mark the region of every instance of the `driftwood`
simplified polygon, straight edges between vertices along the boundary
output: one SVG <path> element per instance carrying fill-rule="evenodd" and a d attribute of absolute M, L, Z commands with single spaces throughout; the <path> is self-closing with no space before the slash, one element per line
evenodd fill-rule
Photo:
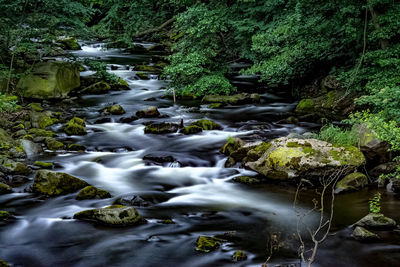
<path fill-rule="evenodd" d="M 162 24 L 160 26 L 149 29 L 146 30 L 138 33 L 133 36 L 135 38 L 143 37 L 143 36 L 157 32 L 161 31 L 164 28 L 171 24 L 175 21 L 175 18 L 171 18 Z"/>

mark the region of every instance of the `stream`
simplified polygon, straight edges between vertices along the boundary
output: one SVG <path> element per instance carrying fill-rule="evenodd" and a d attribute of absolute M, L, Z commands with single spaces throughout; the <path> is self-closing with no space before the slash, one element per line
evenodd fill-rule
<path fill-rule="evenodd" d="M 283 93 L 261 93 L 261 103 L 212 109 L 195 101 L 179 101 L 175 106 L 172 100 L 161 97 L 166 94 L 167 82 L 152 74 L 149 80 L 137 79 L 131 64 L 141 64 L 150 60 L 151 54 L 128 54 L 119 49 L 104 49 L 104 44 L 86 44 L 81 51 L 73 52 L 77 57 L 97 59 L 114 66 L 112 72 L 128 82 L 132 90 L 112 92 L 106 95 L 90 95 L 80 97 L 74 112 L 86 120 L 88 135 L 68 137 L 60 131 L 61 125 L 52 126 L 62 140 L 71 140 L 88 148 L 85 153 L 47 153 L 36 159 L 58 163 L 55 170 L 76 176 L 99 188 L 109 191 L 113 197 L 109 199 L 79 201 L 75 199 L 77 193 L 46 199 L 23 191 L 29 184 L 17 188 L 19 192 L 0 196 L 0 208 L 16 214 L 17 220 L 13 223 L 0 227 L 0 258 L 17 266 L 251 266 L 261 266 L 268 256 L 267 247 L 270 234 L 275 233 L 285 244 L 283 249 L 275 254 L 268 266 L 284 266 L 288 264 L 297 264 L 295 232 L 297 219 L 293 210 L 294 186 L 284 186 L 272 183 L 263 183 L 250 186 L 231 182 L 232 178 L 240 176 L 256 176 L 254 172 L 239 167 L 223 168 L 227 157 L 219 151 L 229 137 L 239 137 L 245 140 L 268 140 L 294 133 L 302 134 L 320 128 L 318 124 L 301 122 L 297 125 L 285 123 L 283 119 L 292 115 L 297 102 Z M 355 193 L 340 195 L 336 198 L 333 233 L 319 248 L 315 266 L 400 266 L 400 241 L 367 244 L 358 242 L 351 238 L 351 230 L 349 226 L 368 213 L 368 199 L 377 191 L 365 189 Z M 136 208 L 149 221 L 145 225 L 122 228 L 111 228 L 71 219 L 74 213 L 87 209 L 103 207 L 113 204 L 118 198 L 131 199 L 139 195 L 146 203 Z M 160 135 L 144 134 L 144 121 L 165 121 L 179 123 L 182 119 L 185 124 L 204 118 L 212 120 L 223 126 L 223 130 L 207 131 L 193 135 L 172 134 Z M 195 251 L 195 243 L 198 235 L 219 236 L 228 240 L 217 250 L 208 254 Z M 382 208 L 385 214 L 399 222 L 400 216 L 398 205 L 399 197 L 388 193 L 383 193 Z M 163 118 L 140 119 L 129 123 L 119 123 L 120 118 L 132 115 L 149 106 L 157 106 Z M 119 104 L 127 111 L 124 116 L 107 116 L 97 112 L 102 108 L 112 104 Z M 248 256 L 247 260 L 233 263 L 232 256 L 236 250 L 244 250 Z M 158 163 L 143 158 L 148 155 L 155 157 L 171 156 L 174 160 L 170 162 Z M 312 190 L 303 194 L 304 208 L 309 208 L 314 195 Z M 256 86 L 240 76 L 234 78 L 236 83 L 244 88 Z M 175 224 L 163 224 L 164 219 L 172 219 Z M 112 118 L 110 122 L 100 123 L 105 117 Z M 81 75 L 88 75 L 93 72 L 85 71 Z M 311 217 L 309 223 L 315 221 L 317 217 Z"/>

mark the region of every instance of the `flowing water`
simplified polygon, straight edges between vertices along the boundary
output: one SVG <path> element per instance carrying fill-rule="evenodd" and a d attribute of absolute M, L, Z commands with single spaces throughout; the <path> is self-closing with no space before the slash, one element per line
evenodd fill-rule
<path fill-rule="evenodd" d="M 219 150 L 229 137 L 237 136 L 249 140 L 262 139 L 266 140 L 294 133 L 302 133 L 318 128 L 318 124 L 304 123 L 297 125 L 283 123 L 282 119 L 292 115 L 296 102 L 283 94 L 263 94 L 261 103 L 214 109 L 192 102 L 181 102 L 176 105 L 170 100 L 161 98 L 166 92 L 167 83 L 153 74 L 150 80 L 138 80 L 130 65 L 150 61 L 151 55 L 131 55 L 117 49 L 104 50 L 102 44 L 83 45 L 83 51 L 75 52 L 77 56 L 100 60 L 119 68 L 112 72 L 126 80 L 132 90 L 111 93 L 107 95 L 85 96 L 78 100 L 78 106 L 73 111 L 86 119 L 88 135 L 80 137 L 68 137 L 59 132 L 61 139 L 84 145 L 88 150 L 84 153 L 47 153 L 38 159 L 56 162 L 57 170 L 82 178 L 92 185 L 107 190 L 114 196 L 110 199 L 77 201 L 74 194 L 46 199 L 24 192 L 25 185 L 18 188 L 18 193 L 0 196 L 0 209 L 14 212 L 18 219 L 12 224 L 0 227 L 0 258 L 17 266 L 260 266 L 268 256 L 267 247 L 270 233 L 277 235 L 285 247 L 272 258 L 271 265 L 296 262 L 296 242 L 293 237 L 297 221 L 292 205 L 295 187 L 267 183 L 253 186 L 231 183 L 233 177 L 257 174 L 241 168 L 223 168 L 226 158 Z M 398 241 L 393 240 L 376 244 L 362 244 L 351 239 L 349 226 L 368 212 L 368 198 L 375 192 L 366 190 L 337 197 L 335 218 L 333 226 L 335 231 L 319 249 L 316 266 L 400 266 L 400 246 Z M 71 219 L 74 213 L 87 209 L 108 206 L 121 197 L 131 198 L 138 195 L 148 203 L 136 208 L 149 221 L 145 225 L 123 228 L 111 228 Z M 201 118 L 211 119 L 222 125 L 224 130 L 209 131 L 189 136 L 179 134 L 157 135 L 145 135 L 143 122 L 153 121 L 190 122 Z M 206 254 L 195 251 L 195 241 L 199 235 L 221 236 L 227 240 L 217 251 Z M 120 117 L 125 117 L 151 105 L 158 106 L 163 118 L 138 120 L 128 124 L 118 122 Z M 101 108 L 114 103 L 121 104 L 128 114 L 121 116 L 108 116 L 111 122 L 99 123 L 105 116 L 98 112 Z M 397 199 L 394 195 L 383 194 L 383 209 L 387 215 L 399 220 Z M 161 156 L 172 156 L 175 160 L 165 163 L 156 163 L 143 159 L 146 155 Z M 233 253 L 240 249 L 249 254 L 246 261 L 236 263 L 231 260 Z M 251 83 L 240 77 L 235 77 L 237 84 L 255 87 Z M 171 218 L 176 224 L 162 224 L 162 220 Z M 313 192 L 306 192 L 304 199 L 309 201 L 313 196 Z M 89 70 L 81 75 L 92 74 Z M 60 130 L 60 124 L 53 129 Z M 311 217 L 309 223 L 316 219 Z"/>

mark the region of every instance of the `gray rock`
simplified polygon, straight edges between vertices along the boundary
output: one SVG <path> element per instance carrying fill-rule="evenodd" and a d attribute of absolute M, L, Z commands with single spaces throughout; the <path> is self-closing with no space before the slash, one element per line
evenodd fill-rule
<path fill-rule="evenodd" d="M 352 236 L 357 240 L 360 241 L 365 241 L 363 242 L 370 241 L 375 241 L 379 240 L 379 236 L 377 234 L 373 233 L 362 227 L 358 226 L 354 229 Z"/>
<path fill-rule="evenodd" d="M 357 226 L 359 226 L 367 228 L 376 229 L 392 229 L 396 227 L 396 221 L 392 219 L 387 217 L 380 213 L 378 214 L 370 213 L 354 224 Z"/>

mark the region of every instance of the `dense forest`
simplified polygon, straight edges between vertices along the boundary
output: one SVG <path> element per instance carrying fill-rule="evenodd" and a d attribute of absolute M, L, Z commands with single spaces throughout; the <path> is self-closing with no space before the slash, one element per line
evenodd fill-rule
<path fill-rule="evenodd" d="M 300 259 L 304 264 L 322 266 L 395 266 L 399 259 L 392 255 L 372 263 L 368 260 L 329 265 L 318 256 L 317 250 L 329 238 L 330 232 L 351 223 L 334 223 L 334 196 L 339 193 L 360 194 L 370 212 L 351 234 L 355 239 L 366 241 L 380 240 L 394 245 L 399 252 L 398 225 L 381 212 L 381 199 L 392 200 L 400 190 L 400 0 L 331 0 L 280 0 L 270 1 L 248 0 L 144 0 L 136 1 L 114 0 L 0 0 L 0 192 L 0 196 L 28 192 L 35 200 L 70 194 L 84 188 L 78 195 L 81 199 L 107 199 L 122 192 L 107 191 L 91 186 L 94 181 L 85 179 L 86 171 L 67 171 L 72 163 L 64 162 L 58 154 L 78 153 L 82 157 L 91 153 L 116 153 L 116 140 L 95 135 L 118 126 L 95 126 L 99 124 L 125 123 L 144 127 L 144 136 L 170 134 L 169 139 L 148 141 L 138 138 L 146 147 L 137 147 L 129 142 L 118 144 L 130 153 L 158 144 L 172 142 L 175 132 L 187 136 L 202 136 L 209 140 L 218 137 L 207 135 L 208 131 L 222 131 L 224 140 L 206 145 L 200 139 L 191 145 L 199 163 L 191 159 L 190 148 L 185 148 L 182 160 L 171 160 L 166 156 L 141 156 L 140 160 L 149 160 L 151 166 L 163 166 L 167 162 L 179 162 L 181 168 L 213 167 L 222 156 L 225 161 L 221 166 L 228 170 L 235 168 L 256 173 L 233 178 L 237 183 L 255 184 L 288 182 L 293 190 L 295 215 L 297 219 L 297 246 L 277 229 L 269 231 L 263 248 L 236 250 L 234 261 L 247 261 L 247 265 L 270 261 L 284 265 L 283 259 Z M 141 224 L 147 221 L 119 197 L 110 207 L 78 212 L 72 218 L 118 225 L 112 218 L 121 208 L 127 217 L 134 216 L 134 222 L 120 222 L 121 226 Z M 141 100 L 138 106 L 150 101 L 151 107 L 133 107 L 136 113 L 130 114 L 129 96 L 113 97 L 138 86 L 137 81 L 147 81 L 146 90 L 151 89 L 153 77 L 163 83 L 156 89 L 164 95 Z M 28 208 L 19 209 L 12 198 L 0 199 L 0 229 L 17 223 Z M 196 242 L 197 251 L 209 252 L 218 248 L 226 240 L 234 242 L 235 238 L 199 236 Z M 18 262 L 14 253 L 0 252 L 0 266 L 27 266 L 28 258 Z M 296 206 L 302 191 L 315 191 L 319 194 L 316 201 L 310 194 L 303 197 L 313 202 L 310 213 Z M 266 96 L 271 94 L 281 97 L 273 100 L 286 107 L 269 114 L 261 114 L 270 103 Z M 98 266 L 106 263 L 60 260 L 60 266 Z M 105 54 L 89 56 L 84 48 L 101 42 Z M 304 218 L 314 212 L 320 218 L 312 231 Z M 217 260 L 191 266 L 227 266 L 232 263 Z M 100 157 L 82 160 L 104 163 L 100 169 L 113 165 Z M 184 109 L 197 109 L 197 116 L 187 115 L 181 115 Z M 156 215 L 167 224 L 175 222 L 171 216 Z M 49 266 L 58 262 L 37 260 L 37 266 Z M 179 155 L 179 144 L 165 150 Z M 155 266 L 156 261 L 140 262 L 138 266 Z M 134 79 L 119 75 L 117 71 L 133 73 Z M 187 193 L 170 189 L 177 185 L 169 184 L 166 188 L 174 194 Z M 379 220 L 382 225 L 369 227 L 369 220 Z M 393 232 L 378 236 L 387 225 Z M 112 63 L 119 57 L 127 57 L 123 63 Z M 105 207 L 103 201 L 86 207 Z M 32 146 L 41 150 L 32 156 Z M 101 105 L 95 111 L 89 108 L 95 104 Z M 204 145 L 205 151 L 196 149 L 196 145 Z M 120 128 L 121 133 L 128 133 L 126 128 Z M 138 55 L 129 62 L 129 55 Z M 248 258 L 243 250 L 254 256 Z M 165 263 L 177 266 L 175 261 Z M 396 219 L 399 214 L 389 214 Z M 219 110 L 224 113 L 213 116 Z"/>

